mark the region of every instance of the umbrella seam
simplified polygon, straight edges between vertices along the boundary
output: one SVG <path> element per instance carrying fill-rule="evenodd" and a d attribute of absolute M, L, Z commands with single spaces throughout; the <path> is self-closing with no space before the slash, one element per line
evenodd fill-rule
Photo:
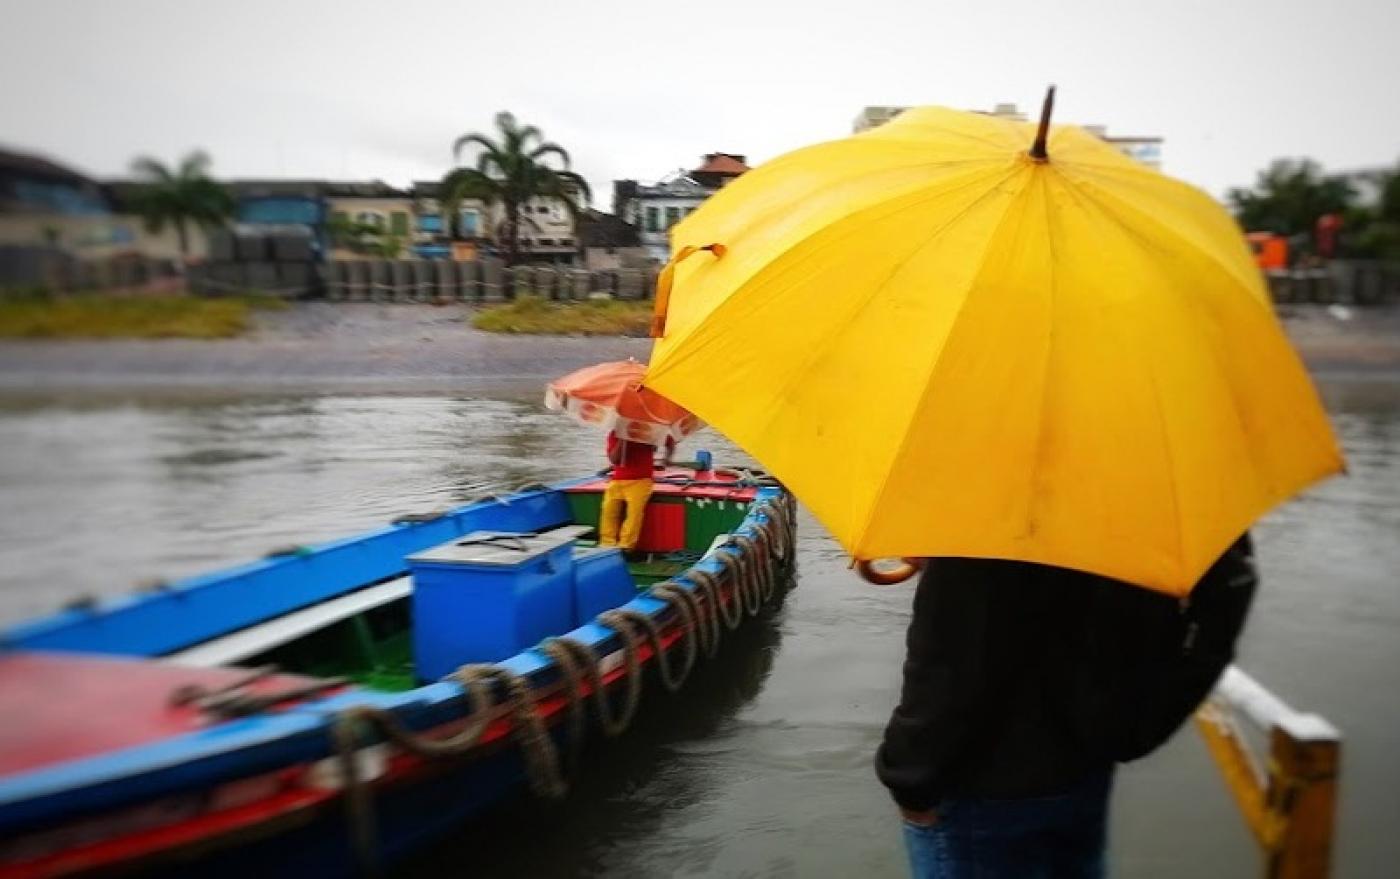
<path fill-rule="evenodd" d="M 873 285 L 872 291 L 850 312 L 858 312 L 873 298 L 903 265 L 932 240 L 964 216 L 968 210 L 980 203 L 986 197 L 997 190 L 993 187 L 939 227 L 911 251 L 910 255 L 901 260 L 879 285 Z M 653 372 L 648 372 L 647 379 L 652 381 L 705 350 L 724 337 L 722 333 L 706 333 L 685 350 L 671 355 Z M 983 181 L 982 174 L 953 190 L 942 191 L 935 195 L 892 210 L 877 219 L 884 219 L 901 211 L 915 209 L 953 192 L 971 187 Z M 764 263 L 751 275 L 734 285 L 735 292 L 754 281 L 764 270 L 812 239 L 815 235 L 802 239 Z M 715 321 L 718 313 L 733 301 L 733 291 L 690 332 L 690 338 L 694 338 Z M 787 267 L 766 281 L 771 281 L 803 267 L 805 260 Z M 1019 165 L 1004 174 L 995 182 L 999 185 L 1021 169 Z M 879 202 L 861 210 L 862 214 L 884 207 L 889 202 Z M 747 318 L 746 314 L 728 316 L 737 319 Z M 729 310 L 735 310 L 738 306 L 731 306 Z"/>
<path fill-rule="evenodd" d="M 1050 272 L 1047 285 L 1049 302 L 1047 304 L 1049 333 L 1043 366 L 1036 441 L 1032 471 L 1029 475 L 1026 516 L 1026 531 L 1030 532 L 1034 516 L 1033 511 L 1037 496 L 1037 476 L 1041 471 L 1045 453 L 1048 413 L 1047 401 L 1050 384 L 1049 372 L 1057 336 L 1055 329 L 1054 313 L 1057 296 L 1057 272 L 1058 264 L 1051 208 L 1049 175 L 1039 177 L 1042 193 L 1047 244 L 1049 251 Z"/>
<path fill-rule="evenodd" d="M 1163 410 L 1161 388 L 1154 366 L 1146 362 L 1146 373 L 1153 390 L 1152 408 L 1155 415 L 1163 447 L 1163 453 L 1166 457 L 1171 488 L 1172 520 L 1178 564 L 1184 564 L 1185 533 L 1180 489 L 1176 471 L 1176 457 L 1173 452 L 1166 414 Z M 1077 185 L 1066 185 L 1065 191 L 1084 206 L 1092 207 L 1095 214 L 1107 221 L 1129 239 L 1141 243 L 1150 243 L 1151 239 L 1138 234 L 1133 228 L 1109 211 L 1097 200 L 1079 188 L 1084 182 L 1074 180 L 1061 172 L 1067 183 Z"/>
<path fill-rule="evenodd" d="M 1071 181 L 1078 185 L 1067 187 L 1068 191 L 1093 205 L 1098 212 L 1123 229 L 1128 236 L 1136 241 L 1152 243 L 1152 239 L 1139 233 L 1105 207 L 1109 203 L 1119 209 L 1130 211 L 1138 218 L 1161 231 L 1163 235 L 1194 251 L 1199 253 L 1218 268 L 1248 295 L 1248 299 L 1274 316 L 1273 307 L 1259 300 L 1254 289 L 1227 264 L 1212 252 L 1200 246 L 1181 235 L 1169 224 L 1123 200 L 1114 197 L 1091 179 L 1080 179 Z M 1194 194 L 1200 194 L 1196 189 L 1188 187 Z"/>
<path fill-rule="evenodd" d="M 902 268 L 910 260 L 932 241 L 961 219 L 975 207 L 1000 190 L 1000 185 L 1025 170 L 1026 165 L 1016 162 L 1008 170 L 996 177 L 995 182 L 987 188 L 986 192 L 979 196 L 955 215 L 951 217 L 926 237 L 901 260 L 891 270 L 878 285 L 872 285 L 871 291 L 857 304 L 850 309 L 848 313 L 855 313 L 864 308 L 869 301 L 881 292 L 888 283 Z M 665 375 L 666 371 L 697 355 L 723 338 L 722 334 L 716 333 L 699 340 L 687 350 L 671 357 L 655 374 L 648 375 L 653 382 L 656 377 Z M 916 203 L 893 210 L 889 213 L 896 213 L 900 210 L 910 209 L 944 196 L 948 193 L 943 191 L 936 196 L 931 196 Z M 984 175 L 979 175 L 974 179 L 970 180 L 961 188 L 970 187 L 985 181 Z M 719 309 L 718 307 L 696 330 L 713 322 Z M 809 348 L 814 353 L 807 359 L 809 364 L 821 347 L 814 341 Z M 888 474 L 875 495 L 876 500 L 883 492 L 888 479 Z M 833 334 L 845 325 L 839 322 L 834 325 Z M 867 523 L 861 527 L 861 537 L 868 528 L 869 517 L 867 517 Z M 902 443 L 892 460 L 896 460 L 902 451 Z M 785 271 L 791 271 L 801 266 L 800 262 Z M 958 308 L 959 314 L 966 302 L 965 298 Z M 728 296 L 720 308 L 732 301 Z M 765 467 L 777 471 L 767 462 L 763 462 Z M 759 433 L 761 434 L 767 430 L 767 423 Z M 918 411 L 919 403 L 910 411 Z M 752 277 L 742 282 L 746 284 L 751 281 Z M 956 314 L 950 326 L 956 323 Z M 858 545 L 858 540 L 852 542 L 852 546 Z M 696 412 L 697 417 L 703 417 L 702 413 Z M 877 209 L 873 206 L 866 211 Z M 736 285 L 736 290 L 743 285 Z M 810 238 L 798 243 L 807 242 Z M 791 248 L 783 254 L 791 252 Z M 712 421 L 706 417 L 705 421 Z"/>
<path fill-rule="evenodd" d="M 895 168 L 885 167 L 840 180 L 840 185 L 855 185 L 868 178 L 888 173 L 893 169 L 903 172 L 931 168 L 941 168 L 953 166 L 1005 164 L 1006 156 L 985 158 L 929 161 L 923 161 Z M 754 219 L 746 223 L 738 233 L 733 233 L 723 237 L 732 238 L 744 230 L 762 225 L 774 216 L 792 212 L 789 203 L 776 204 L 770 209 L 756 215 Z M 775 260 L 769 260 L 755 266 L 752 272 L 734 284 L 735 291 L 748 283 Z M 861 212 L 877 209 L 894 199 L 880 199 L 860 208 Z M 670 238 L 671 246 L 675 249 L 676 237 L 691 220 L 687 220 L 673 228 Z M 902 194 L 906 195 L 928 185 L 925 181 L 919 181 L 909 186 Z M 778 255 L 783 256 L 813 236 L 808 236 L 801 239 Z M 851 139 L 845 139 L 832 144 L 848 143 Z"/>
<path fill-rule="evenodd" d="M 1250 432 L 1246 429 L 1239 396 L 1232 382 L 1225 381 L 1231 412 L 1239 429 L 1256 488 L 1263 494 L 1265 483 L 1254 445 L 1248 439 Z M 1075 186 L 1067 186 L 1066 191 L 1083 205 L 1092 209 L 1094 214 L 1106 220 L 1132 241 L 1150 241 L 1106 208 L 1103 200 Z M 1255 301 L 1247 286 L 1243 285 L 1235 274 L 1213 257 L 1173 232 L 1169 226 L 1128 206 L 1136 215 L 1168 233 L 1176 240 L 1202 254 L 1209 263 L 1222 269 L 1225 276 L 1245 294 L 1247 299 Z M 1184 560 L 1184 527 L 1178 490 L 1173 471 L 1173 503 L 1177 535 L 1177 555 Z M 1163 432 L 1163 441 L 1166 446 L 1166 416 L 1160 409 L 1160 393 L 1155 405 Z M 1223 366 L 1220 356 L 1214 346 L 1206 345 L 1212 362 L 1218 367 Z M 1151 376 L 1154 389 L 1159 388 L 1154 372 Z M 1082 185 L 1083 181 L 1068 181 Z M 1116 206 L 1119 200 L 1112 199 Z"/>
<path fill-rule="evenodd" d="M 928 398 L 940 365 L 948 348 L 948 341 L 956 331 L 958 323 L 981 273 L 979 269 L 968 284 L 957 310 L 949 324 L 949 331 L 926 375 L 927 380 L 923 391 L 910 411 L 910 422 L 921 411 Z M 888 487 L 890 478 L 909 443 L 912 431 L 906 429 L 894 454 L 891 458 L 891 464 L 876 491 L 858 535 L 852 542 L 853 546 L 860 546 L 868 533 L 880 501 Z M 992 233 L 988 236 L 977 265 L 983 264 L 992 240 L 996 238 L 1011 212 L 1012 199 L 1008 204 Z M 1018 164 L 1014 170 L 1004 178 L 1003 182 L 1025 167 Z M 905 262 L 912 258 L 912 253 Z"/>

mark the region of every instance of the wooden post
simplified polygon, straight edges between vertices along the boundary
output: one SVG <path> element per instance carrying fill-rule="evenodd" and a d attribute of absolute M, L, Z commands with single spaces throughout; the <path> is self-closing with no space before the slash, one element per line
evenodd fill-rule
<path fill-rule="evenodd" d="M 1338 741 L 1296 739 L 1283 729 L 1275 727 L 1271 735 L 1271 770 L 1267 801 L 1269 810 L 1281 818 L 1279 838 L 1270 856 L 1266 875 L 1272 879 L 1313 879 L 1329 876 L 1335 815 L 1336 788 L 1340 757 L 1340 745 Z"/>

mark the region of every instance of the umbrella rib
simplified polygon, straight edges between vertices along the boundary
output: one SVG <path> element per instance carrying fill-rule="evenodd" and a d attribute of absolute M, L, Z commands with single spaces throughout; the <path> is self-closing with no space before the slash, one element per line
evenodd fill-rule
<path fill-rule="evenodd" d="M 870 291 L 846 313 L 853 314 L 864 308 L 867 303 L 878 294 L 895 274 L 931 241 L 945 231 L 986 198 L 998 191 L 996 187 L 1023 169 L 1018 165 L 1003 173 L 986 192 L 934 230 L 903 258 L 880 283 L 872 286 Z M 668 357 L 649 377 L 653 380 L 709 348 L 725 338 L 722 332 L 711 332 L 701 335 L 701 331 L 717 323 L 719 314 L 734 300 L 732 294 L 705 318 L 691 333 L 692 338 L 700 336 L 695 342 Z M 894 209 L 892 213 L 916 208 L 947 195 L 985 182 L 985 178 L 992 175 L 977 175 L 953 190 L 943 190 L 917 202 Z M 752 282 L 764 269 L 809 241 L 816 236 L 809 236 L 800 240 L 758 268 L 754 274 L 732 286 L 735 291 Z M 860 212 L 875 211 L 888 205 L 887 201 L 868 206 Z M 741 313 L 732 315 L 726 314 L 726 319 L 745 320 L 750 315 Z M 803 267 L 801 262 L 783 269 L 783 273 L 795 271 Z M 814 353 L 808 361 L 815 358 L 819 346 L 814 343 L 811 349 Z M 844 325 L 837 323 L 831 332 L 837 332 Z M 749 304 L 749 311 L 757 309 L 757 304 Z M 737 304 L 728 310 L 738 310 Z M 824 341 L 829 335 L 815 341 Z"/>
<path fill-rule="evenodd" d="M 990 156 L 983 158 L 973 158 L 946 160 L 930 160 L 926 158 L 897 168 L 877 167 L 856 175 L 840 180 L 838 186 L 852 186 L 868 178 L 881 176 L 892 171 L 911 172 L 927 168 L 944 168 L 954 166 L 1002 164 L 1006 161 L 1004 156 Z M 767 224 L 773 217 L 791 213 L 792 209 L 790 203 L 775 203 L 770 209 L 755 214 L 739 229 L 729 231 L 728 238 L 741 237 L 745 230 Z M 861 211 L 877 209 L 892 199 L 877 200 L 862 207 Z M 763 265 L 755 266 L 755 272 L 734 285 L 736 290 L 763 269 Z M 853 142 L 848 139 L 834 143 L 843 144 Z M 900 146 L 913 145 L 900 142 Z M 827 148 L 833 144 L 820 145 Z M 800 245 L 801 240 L 792 246 Z"/>
<path fill-rule="evenodd" d="M 1152 215 L 1104 194 L 1100 194 L 1102 190 L 1090 179 L 1079 178 L 1072 180 L 1076 185 L 1066 187 L 1067 191 L 1082 202 L 1093 206 L 1097 212 L 1115 224 L 1129 237 L 1141 243 L 1150 245 L 1154 243 L 1150 237 L 1141 234 L 1104 206 L 1109 202 L 1122 209 L 1130 211 L 1144 222 L 1161 231 L 1164 237 L 1168 237 L 1198 252 L 1215 265 L 1247 294 L 1249 299 L 1264 307 L 1266 303 L 1260 301 L 1245 279 L 1240 278 L 1234 270 L 1212 253 L 1180 235 L 1171 226 Z M 1191 187 L 1184 187 L 1197 196 L 1200 192 Z M 1118 170 L 1102 166 L 1109 171 Z"/>
<path fill-rule="evenodd" d="M 1030 531 L 1034 515 L 1033 510 L 1036 500 L 1036 477 L 1042 468 L 1046 442 L 1048 413 L 1047 400 L 1050 384 L 1050 371 L 1056 339 L 1054 315 L 1057 296 L 1057 280 L 1058 256 L 1055 243 L 1053 212 L 1051 208 L 1049 174 L 1039 177 L 1042 193 L 1046 239 L 1049 252 L 1049 271 L 1047 280 L 1048 302 L 1047 306 L 1049 334 L 1041 376 L 1041 387 L 1035 455 L 1031 472 L 1028 476 L 1026 520 L 1026 531 Z"/>
<path fill-rule="evenodd" d="M 1171 485 L 1172 520 L 1174 528 L 1177 558 L 1185 562 L 1185 532 L 1179 486 L 1166 415 L 1162 408 L 1162 397 L 1156 372 L 1151 363 L 1146 363 L 1147 376 L 1154 390 L 1152 407 L 1156 417 L 1167 462 Z M 1152 244 L 1151 239 L 1143 236 L 1109 210 L 1090 194 L 1071 184 L 1079 182 L 1066 179 L 1066 192 L 1094 215 L 1107 222 L 1126 237 L 1139 243 Z M 1230 395 L 1232 411 L 1242 435 L 1246 435 L 1238 397 L 1231 383 L 1226 382 Z M 1259 481 L 1259 467 L 1250 444 L 1244 443 L 1257 485 Z M 1232 272 L 1226 271 L 1225 275 L 1233 281 L 1237 281 Z M 1165 224 L 1155 224 L 1168 231 Z"/>
<path fill-rule="evenodd" d="M 897 273 L 926 246 L 988 198 L 998 192 L 1001 184 L 1023 171 L 1024 166 L 1017 164 L 999 176 L 987 190 L 929 234 L 901 260 L 897 263 L 879 284 L 872 285 L 870 291 L 851 308 L 847 310 L 848 315 L 857 313 L 865 307 L 871 299 L 878 295 Z M 809 347 L 810 352 L 801 368 L 793 372 L 794 379 L 780 390 L 784 392 L 804 373 L 819 354 L 825 341 L 845 326 L 845 320 L 833 324 L 831 329 L 819 340 L 814 341 Z M 714 333 L 700 340 L 687 351 L 671 360 L 668 366 L 676 365 L 708 348 L 722 339 L 722 334 Z M 761 432 L 767 432 L 773 421 L 778 418 L 779 413 L 775 408 Z M 964 187 L 970 187 L 984 181 L 980 175 L 975 179 L 968 181 Z M 884 485 L 888 478 L 888 473 L 876 495 L 877 499 L 884 489 Z M 896 452 L 895 459 L 902 452 L 902 448 Z M 935 196 L 917 203 L 921 205 Z M 966 300 L 958 308 L 959 314 Z M 948 193 L 942 192 L 937 197 L 942 197 Z M 714 319 L 713 313 L 706 323 Z M 868 527 L 868 520 L 861 533 Z"/>
<path fill-rule="evenodd" d="M 948 348 L 948 341 L 956 331 L 959 320 L 971 296 L 971 291 L 976 285 L 978 275 L 974 275 L 967 287 L 949 326 L 949 332 L 928 371 L 924 389 L 910 412 L 910 420 L 922 409 L 930 394 L 942 359 Z M 852 542 L 854 547 L 860 546 L 868 533 L 880 500 L 887 489 L 896 464 L 904 454 L 913 432 L 906 429 L 875 494 L 858 535 Z M 984 249 L 978 263 L 983 263 L 992 241 L 996 238 L 1007 219 L 1013 202 L 1009 200 L 992 233 L 986 237 Z M 931 237 L 905 259 L 905 263 L 927 244 Z M 1000 182 L 1004 182 L 1024 167 L 1018 166 Z M 958 215 L 960 217 L 983 199 L 979 199 Z M 998 190 L 993 188 L 988 191 L 988 195 Z"/>

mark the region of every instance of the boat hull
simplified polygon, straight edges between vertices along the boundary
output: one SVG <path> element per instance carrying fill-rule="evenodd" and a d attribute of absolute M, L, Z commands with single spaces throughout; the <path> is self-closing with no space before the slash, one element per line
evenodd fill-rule
<path fill-rule="evenodd" d="M 269 713 L 101 756 L 0 780 L 0 879 L 123 872 L 186 875 L 246 875 L 251 868 L 268 875 L 346 875 L 393 860 L 494 804 L 524 793 L 540 772 L 523 758 L 521 717 L 500 704 L 481 716 L 461 684 L 444 681 L 393 695 L 352 688 Z M 683 655 L 720 636 L 730 625 L 756 614 L 786 588 L 792 565 L 792 503 L 780 486 L 749 490 L 745 517 L 725 541 L 717 541 L 699 561 L 667 583 L 692 595 L 685 603 L 663 592 L 641 594 L 624 606 L 634 622 L 645 618 L 656 631 L 653 641 L 639 628 L 595 620 L 564 636 L 598 659 L 599 679 L 614 705 L 626 697 L 631 669 L 654 678 L 661 653 L 679 667 Z M 500 670 L 529 689 L 534 713 L 557 755 L 568 751 L 577 698 L 588 699 L 594 686 L 586 676 L 570 685 L 564 668 L 545 651 L 532 648 L 498 664 Z M 408 735 L 426 741 L 458 735 L 469 718 L 485 720 L 479 740 L 464 754 L 441 760 L 384 739 L 383 729 L 363 728 L 348 747 L 337 733 L 348 715 L 369 711 L 392 717 Z M 561 493 L 573 484 L 490 501 L 511 509 L 512 522 L 551 528 L 565 505 Z M 80 637 L 52 623 L 27 627 L 47 637 Z M 472 525 L 470 506 L 454 513 L 459 531 Z M 528 518 L 519 500 L 527 500 L 541 515 Z M 715 504 L 715 485 L 706 483 L 706 504 Z M 396 553 L 408 541 L 390 534 Z M 137 630 L 125 619 L 123 637 Z"/>

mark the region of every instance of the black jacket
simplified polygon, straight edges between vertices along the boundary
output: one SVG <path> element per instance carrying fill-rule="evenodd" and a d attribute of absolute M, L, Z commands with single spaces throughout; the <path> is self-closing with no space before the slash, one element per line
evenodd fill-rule
<path fill-rule="evenodd" d="M 1249 539 L 1246 534 L 1215 563 L 1185 601 L 1085 573 L 1022 562 L 953 558 L 930 559 L 918 586 L 908 636 L 901 701 L 890 719 L 876 761 L 878 775 L 902 807 L 915 810 L 929 809 L 944 797 L 1022 798 L 1059 793 L 1115 762 L 1137 758 L 1161 745 L 1191 714 L 1229 664 L 1256 585 Z"/>

